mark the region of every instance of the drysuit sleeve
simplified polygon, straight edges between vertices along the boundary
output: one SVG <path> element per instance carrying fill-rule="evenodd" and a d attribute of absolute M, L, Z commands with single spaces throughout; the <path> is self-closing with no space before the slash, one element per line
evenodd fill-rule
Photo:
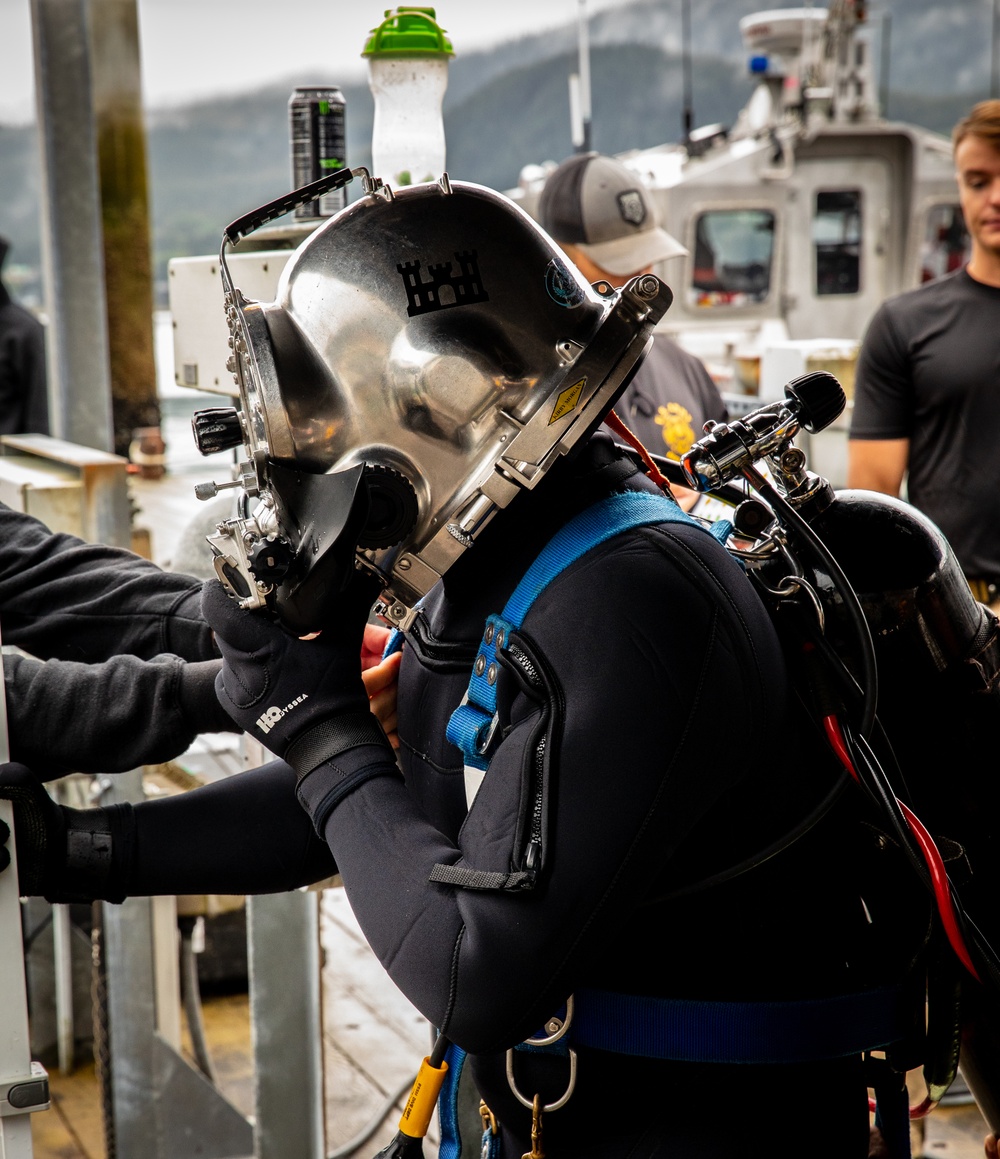
<path fill-rule="evenodd" d="M 457 840 L 451 841 L 422 814 L 409 787 L 394 777 L 373 778 L 346 796 L 326 818 L 323 829 L 366 937 L 393 979 L 428 1019 L 462 1047 L 476 1054 L 505 1048 L 533 1033 L 586 975 L 586 962 L 621 933 L 685 836 L 749 766 L 739 729 L 718 727 L 724 697 L 726 719 L 751 719 L 762 736 L 779 727 L 786 697 L 781 653 L 767 616 L 734 562 L 703 532 L 690 526 L 632 531 L 592 550 L 554 580 L 529 611 L 519 638 L 550 679 L 551 704 L 543 709 L 522 692 L 514 692 L 506 731 Z M 503 875 L 530 830 L 536 766 L 545 778 L 546 844 L 534 888 L 506 890 L 457 885 L 441 879 L 437 865 Z M 302 783 L 300 795 L 322 800 L 321 767 Z"/>
<path fill-rule="evenodd" d="M 235 727 L 215 697 L 214 681 L 222 660 L 187 663 L 176 656 L 164 655 L 147 662 L 125 655 L 94 665 L 57 660 L 41 661 L 28 656 L 5 655 L 3 661 L 11 758 L 29 766 L 45 781 L 72 771 L 113 773 L 174 758 L 185 750 L 200 732 L 232 731 Z"/>
<path fill-rule="evenodd" d="M 53 533 L 39 521 L 0 504 L 0 629 L 4 644 L 14 644 L 38 657 L 94 663 L 125 653 L 146 659 L 169 652 L 191 662 L 217 658 L 210 630 L 200 616 L 200 581 L 182 574 L 170 573 L 126 550 L 85 542 L 70 535 Z"/>

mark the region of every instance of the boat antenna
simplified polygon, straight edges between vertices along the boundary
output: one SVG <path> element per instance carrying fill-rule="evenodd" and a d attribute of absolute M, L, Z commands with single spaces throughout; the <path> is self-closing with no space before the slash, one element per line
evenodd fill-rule
<path fill-rule="evenodd" d="M 693 123 L 692 75 L 691 44 L 690 0 L 681 0 L 681 37 L 683 104 L 682 119 L 683 143 L 686 147 L 690 142 Z"/>
<path fill-rule="evenodd" d="M 1000 76 L 998 76 L 998 36 L 1000 36 L 1000 0 L 993 0 L 991 32 L 990 67 L 990 99 L 996 99 L 1000 94 Z"/>
<path fill-rule="evenodd" d="M 572 141 L 576 152 L 581 153 L 589 152 L 592 147 L 591 118 L 591 92 L 588 24 L 586 10 L 586 0 L 579 0 L 578 17 L 578 71 L 569 76 L 569 87 Z"/>
<path fill-rule="evenodd" d="M 888 10 L 882 13 L 880 32 L 880 38 L 881 60 L 879 74 L 881 115 L 888 120 L 889 113 L 890 91 L 891 28 L 891 14 Z"/>

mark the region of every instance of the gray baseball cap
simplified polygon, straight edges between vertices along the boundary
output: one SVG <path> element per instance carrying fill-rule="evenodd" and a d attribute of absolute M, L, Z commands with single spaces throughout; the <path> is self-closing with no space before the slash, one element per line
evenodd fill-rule
<path fill-rule="evenodd" d="M 660 227 L 655 207 L 640 177 L 613 158 L 594 153 L 576 155 L 563 162 L 547 179 L 539 203 L 539 222 L 554 240 L 577 246 L 594 263 L 609 274 L 624 276 L 671 257 L 685 255 L 687 251 L 680 243 Z"/>

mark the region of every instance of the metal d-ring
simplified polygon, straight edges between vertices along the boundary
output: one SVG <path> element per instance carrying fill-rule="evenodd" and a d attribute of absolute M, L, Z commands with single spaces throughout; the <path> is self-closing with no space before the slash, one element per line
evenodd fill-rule
<path fill-rule="evenodd" d="M 553 1103 L 544 1105 L 541 1109 L 543 1113 L 553 1112 L 561 1108 L 567 1103 L 575 1088 L 577 1064 L 576 1053 L 571 1047 L 568 1052 L 570 1072 L 567 1088 L 563 1095 Z M 513 1063 L 514 1049 L 508 1049 L 506 1057 L 506 1071 L 509 1087 L 516 1098 L 524 1107 L 530 1110 L 534 1109 L 534 1102 L 524 1097 L 517 1087 L 513 1072 Z"/>
<path fill-rule="evenodd" d="M 546 1023 L 546 1030 L 555 1022 L 556 1028 L 549 1036 L 539 1037 L 531 1037 L 524 1040 L 524 1044 L 531 1047 L 543 1047 L 551 1045 L 558 1041 L 566 1035 L 572 1022 L 574 1011 L 574 999 L 571 994 L 566 1001 L 566 1010 L 565 1017 L 561 1020 L 557 1017 L 550 1018 Z"/>
<path fill-rule="evenodd" d="M 548 1020 L 547 1026 L 554 1021 L 559 1022 L 558 1028 L 550 1035 L 543 1037 L 535 1037 L 524 1040 L 524 1045 L 535 1048 L 539 1048 L 551 1045 L 563 1038 L 569 1030 L 573 1015 L 573 996 L 566 1000 L 566 1014 L 563 1020 L 553 1019 Z M 540 1107 L 543 1113 L 551 1113 L 563 1107 L 569 1100 L 575 1089 L 577 1069 L 577 1057 L 574 1049 L 568 1048 L 569 1066 L 569 1077 L 566 1090 L 558 1100 Z M 526 1098 L 518 1089 L 514 1075 L 514 1051 L 512 1047 L 506 1053 L 506 1074 L 510 1089 L 519 1102 L 527 1109 L 534 1110 L 534 1101 Z"/>

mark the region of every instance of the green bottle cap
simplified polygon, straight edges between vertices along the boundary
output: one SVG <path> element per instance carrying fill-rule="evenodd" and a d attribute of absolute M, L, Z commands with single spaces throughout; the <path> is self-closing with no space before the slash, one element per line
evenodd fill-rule
<path fill-rule="evenodd" d="M 362 53 L 363 57 L 392 58 L 430 58 L 454 55 L 453 47 L 436 21 L 435 8 L 400 6 L 395 9 L 385 11 L 385 19 L 377 28 L 373 29 Z"/>

